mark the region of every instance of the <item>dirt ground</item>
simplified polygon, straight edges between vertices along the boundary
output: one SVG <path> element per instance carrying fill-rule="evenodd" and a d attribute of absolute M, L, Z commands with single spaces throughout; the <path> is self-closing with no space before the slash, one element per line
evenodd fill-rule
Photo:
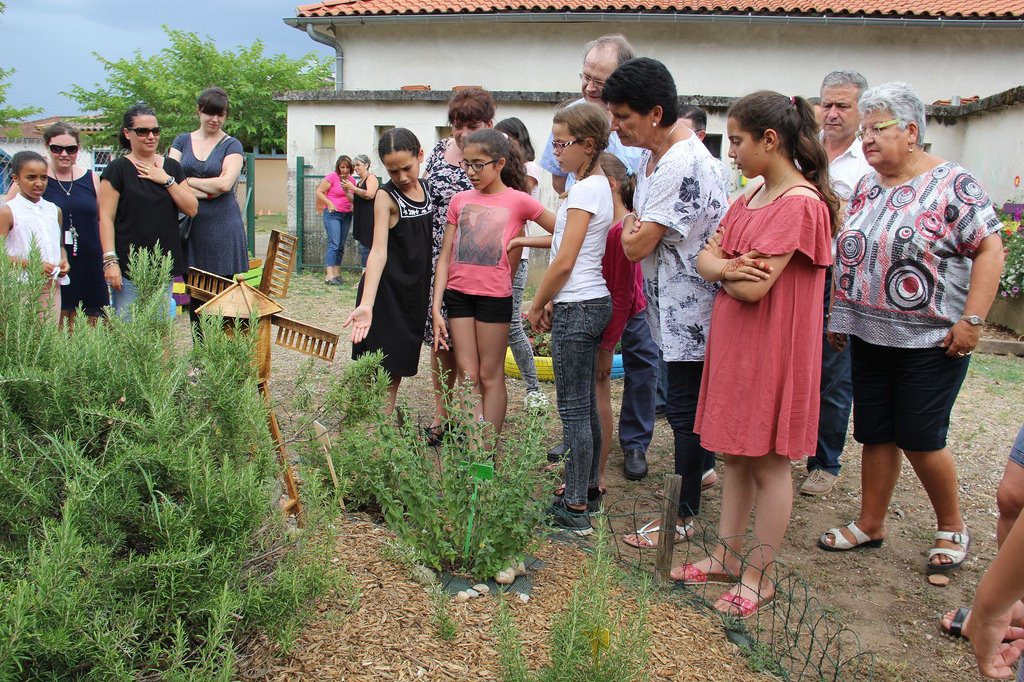
<path fill-rule="evenodd" d="M 859 446 L 848 437 L 840 479 L 831 494 L 817 499 L 796 495 L 793 517 L 779 558 L 806 581 L 812 593 L 839 622 L 856 632 L 863 649 L 874 655 L 875 680 L 978 680 L 970 648 L 964 640 L 954 640 L 941 633 L 937 621 L 942 612 L 971 602 L 975 586 L 995 554 L 996 488 L 1006 464 L 1008 451 L 1022 422 L 1017 402 L 1024 393 L 1024 358 L 976 354 L 954 410 L 949 441 L 957 462 L 965 518 L 973 536 L 970 553 L 964 566 L 950 574 L 951 582 L 946 588 L 929 585 L 924 568 L 934 529 L 934 516 L 920 483 L 906 464 L 896 489 L 888 520 L 888 538 L 882 549 L 845 553 L 826 553 L 816 547 L 817 538 L 825 529 L 855 520 L 859 507 L 860 475 Z M 351 353 L 347 331 L 340 326 L 354 305 L 355 275 L 347 272 L 345 286 L 325 287 L 319 274 L 296 276 L 285 304 L 287 316 L 343 333 L 333 371 L 339 372 Z M 608 463 L 606 503 L 653 494 L 672 470 L 672 434 L 665 420 L 659 419 L 648 455 L 650 475 L 641 482 L 626 482 L 621 474 L 621 452 L 615 443 Z M 304 631 L 294 657 L 275 665 L 276 674 L 265 673 L 265 679 L 293 679 L 297 676 L 321 679 L 370 679 L 371 662 L 363 661 L 361 671 L 313 672 L 308 646 L 324 647 L 323 627 L 346 627 L 319 618 Z M 424 351 L 419 375 L 404 383 L 400 393 L 414 409 L 428 415 L 433 406 Z M 304 356 L 275 347 L 273 365 L 275 382 L 295 373 Z M 721 483 L 704 492 L 704 512 L 711 523 L 717 522 Z M 509 412 L 524 410 L 522 382 L 509 379 Z M 430 668 L 438 679 L 480 679 L 483 669 L 464 676 L 443 666 Z M 550 411 L 550 444 L 556 443 L 561 435 L 556 412 Z M 792 467 L 795 486 L 807 475 L 802 462 Z M 554 384 L 542 384 L 542 389 L 554 405 Z M 437 648 L 437 656 L 456 666 L 446 649 Z M 622 382 L 613 382 L 613 406 L 620 396 Z M 754 679 L 736 670 L 733 677 L 706 679 Z M 717 621 L 708 621 L 709 632 L 722 632 Z M 485 609 L 473 602 L 467 610 Z M 703 679 L 687 675 L 671 679 Z M 560 589 L 552 582 L 546 589 Z"/>

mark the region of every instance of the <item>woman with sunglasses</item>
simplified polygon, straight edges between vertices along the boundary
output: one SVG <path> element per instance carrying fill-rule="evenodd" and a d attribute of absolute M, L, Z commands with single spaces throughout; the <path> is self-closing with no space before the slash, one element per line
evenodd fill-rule
<path fill-rule="evenodd" d="M 157 155 L 161 130 L 153 110 L 145 104 L 135 104 L 126 111 L 119 137 L 122 147 L 129 150 L 128 154 L 111 162 L 102 173 L 100 187 L 100 231 L 104 278 L 110 286 L 113 307 L 121 316 L 127 316 L 130 304 L 138 298 L 138 292 L 132 283 L 128 260 L 131 249 L 155 249 L 159 255 L 170 255 L 172 259 L 171 277 L 184 275 L 185 267 L 178 227 L 178 211 L 194 217 L 198 210 L 198 198 L 184 183 L 185 176 L 177 160 Z M 168 317 L 173 317 L 175 308 L 172 296 L 172 284 L 167 282 Z"/>

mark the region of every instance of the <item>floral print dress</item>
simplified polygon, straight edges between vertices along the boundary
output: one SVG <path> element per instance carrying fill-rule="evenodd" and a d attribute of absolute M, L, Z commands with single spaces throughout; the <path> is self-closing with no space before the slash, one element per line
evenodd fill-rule
<path fill-rule="evenodd" d="M 432 272 L 436 270 L 436 265 L 442 246 L 447 221 L 448 205 L 456 193 L 474 188 L 466 173 L 460 166 L 449 163 L 444 157 L 450 145 L 455 143 L 453 138 L 447 138 L 436 143 L 427 160 L 424 177 L 428 180 L 430 197 L 435 209 L 433 220 L 432 253 Z M 430 297 L 424 332 L 424 343 L 431 346 L 434 342 L 431 313 L 434 281 L 432 274 L 430 286 Z M 447 322 L 447 311 L 442 303 L 441 312 Z M 451 348 L 451 338 L 448 342 Z"/>

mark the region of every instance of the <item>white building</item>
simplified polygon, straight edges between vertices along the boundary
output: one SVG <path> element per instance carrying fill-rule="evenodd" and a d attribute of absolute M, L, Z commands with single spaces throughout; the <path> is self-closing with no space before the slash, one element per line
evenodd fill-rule
<path fill-rule="evenodd" d="M 807 96 L 816 95 L 823 75 L 835 69 L 855 69 L 874 84 L 897 79 L 911 83 L 927 102 L 982 96 L 966 106 L 932 106 L 926 139 L 933 152 L 973 170 L 997 203 L 1024 197 L 1019 181 L 1024 136 L 1017 134 L 1024 119 L 1024 88 L 1019 88 L 1024 70 L 1024 2 L 1007 0 L 924 0 L 910 4 L 893 0 L 841 0 L 819 6 L 787 0 L 777 4 L 649 3 L 645 0 L 618 0 L 605 4 L 566 4 L 545 0 L 523 5 L 505 0 L 326 0 L 297 8 L 295 17 L 284 21 L 336 50 L 336 90 L 284 93 L 277 97 L 288 102 L 288 156 L 292 179 L 299 155 L 320 174 L 330 169 L 338 153 L 367 153 L 376 164 L 376 141 L 388 126 L 410 127 L 427 150 L 447 133 L 446 104 L 454 86 L 479 85 L 490 91 L 498 103 L 498 119 L 516 115 L 525 122 L 535 142 L 544 143 L 556 103 L 579 94 L 583 44 L 602 34 L 624 33 L 640 55 L 658 58 L 673 72 L 681 98 L 709 110 L 709 135 L 724 135 L 725 111 L 734 98 L 762 88 Z M 290 202 L 289 225 L 294 225 L 294 202 Z M 402 90 L 409 86 L 429 86 L 430 90 Z"/>

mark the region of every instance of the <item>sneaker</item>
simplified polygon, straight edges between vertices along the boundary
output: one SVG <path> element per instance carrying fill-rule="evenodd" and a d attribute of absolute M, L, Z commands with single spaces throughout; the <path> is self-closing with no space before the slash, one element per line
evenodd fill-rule
<path fill-rule="evenodd" d="M 598 487 L 588 488 L 587 512 L 590 514 L 598 514 L 602 513 L 601 508 L 603 501 L 604 490 Z M 565 485 L 561 485 L 555 492 L 555 498 L 563 501 Z"/>
<path fill-rule="evenodd" d="M 545 395 L 540 390 L 528 392 L 524 398 L 524 406 L 530 411 L 542 411 L 548 407 L 549 401 Z"/>
<path fill-rule="evenodd" d="M 804 495 L 817 496 L 826 494 L 831 491 L 837 481 L 837 476 L 821 469 L 816 469 L 810 473 L 800 486 L 799 492 Z"/>
<path fill-rule="evenodd" d="M 593 532 L 588 513 L 575 511 L 565 506 L 564 499 L 556 498 L 546 512 L 549 524 L 552 528 L 573 533 L 580 536 L 586 536 Z"/>
<path fill-rule="evenodd" d="M 342 285 L 343 282 L 340 276 L 337 276 L 332 278 L 325 281 L 325 285 L 331 286 L 335 286 Z"/>

